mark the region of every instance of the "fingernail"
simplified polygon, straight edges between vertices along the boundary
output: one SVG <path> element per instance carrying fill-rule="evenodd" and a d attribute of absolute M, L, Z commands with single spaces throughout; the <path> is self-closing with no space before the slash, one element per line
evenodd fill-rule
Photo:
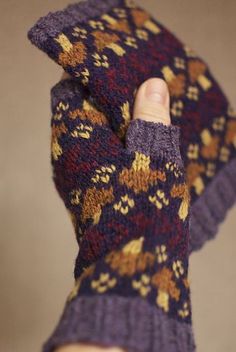
<path fill-rule="evenodd" d="M 161 80 L 154 80 L 154 79 L 147 82 L 145 90 L 145 94 L 148 100 L 161 104 L 165 104 L 166 98 L 166 91 L 165 86 L 159 81 Z"/>

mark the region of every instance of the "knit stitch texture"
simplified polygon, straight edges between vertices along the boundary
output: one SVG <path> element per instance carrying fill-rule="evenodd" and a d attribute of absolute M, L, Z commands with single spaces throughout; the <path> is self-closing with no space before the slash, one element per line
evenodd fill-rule
<path fill-rule="evenodd" d="M 187 175 L 187 181 L 191 196 L 192 211 L 190 251 L 201 248 L 205 241 L 214 237 L 229 208 L 234 204 L 236 196 L 236 184 L 235 180 L 236 166 L 236 116 L 231 106 L 211 72 L 206 62 L 199 57 L 190 47 L 184 44 L 158 21 L 154 20 L 146 11 L 137 7 L 132 0 L 110 0 L 102 1 L 88 0 L 69 6 L 64 10 L 49 14 L 39 20 L 29 32 L 30 40 L 59 64 L 85 87 L 97 107 L 104 112 L 116 134 L 123 140 L 132 114 L 135 91 L 142 82 L 151 77 L 161 77 L 167 82 L 171 97 L 171 112 L 172 122 L 181 128 L 181 152 Z"/>
<path fill-rule="evenodd" d="M 189 236 L 189 213 L 190 197 L 179 147 L 179 128 L 158 123 L 151 123 L 138 119 L 131 122 L 126 135 L 125 144 L 114 134 L 104 114 L 91 105 L 88 94 L 79 94 L 77 81 L 68 80 L 60 83 L 52 89 L 52 153 L 53 179 L 57 189 L 73 221 L 80 249 L 75 264 L 75 285 L 68 297 L 64 311 L 56 328 L 44 346 L 43 352 L 52 352 L 55 348 L 64 344 L 83 341 L 111 346 L 117 345 L 125 348 L 132 352 L 153 352 L 159 350 L 167 352 L 191 352 L 196 350 L 192 329 L 190 290 L 188 278 Z"/>

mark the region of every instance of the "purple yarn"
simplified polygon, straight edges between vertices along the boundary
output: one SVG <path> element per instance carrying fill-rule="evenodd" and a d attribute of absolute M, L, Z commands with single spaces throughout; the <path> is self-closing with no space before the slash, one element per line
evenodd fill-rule
<path fill-rule="evenodd" d="M 169 317 L 158 308 L 154 308 L 141 298 L 130 298 L 112 295 L 98 295 L 92 297 L 80 296 L 75 299 L 66 306 L 59 322 L 56 328 L 50 338 L 44 345 L 43 352 L 52 352 L 55 348 L 64 344 L 83 342 L 98 343 L 107 346 L 117 346 L 125 348 L 130 352 L 192 352 L 196 350 L 194 339 L 192 332 L 191 325 L 185 323 L 181 323 Z"/>
<path fill-rule="evenodd" d="M 77 4 L 70 5 L 63 10 L 52 13 L 51 12 L 46 16 L 39 19 L 36 24 L 32 27 L 28 33 L 28 37 L 32 43 L 37 45 L 38 47 L 42 48 L 44 44 L 47 40 L 48 36 L 54 37 L 60 33 L 67 27 L 70 27 L 75 25 L 79 22 L 83 23 L 90 19 L 98 16 L 105 12 L 109 11 L 110 8 L 118 6 L 120 0 L 106 0 L 105 2 L 96 0 L 88 0 L 86 1 L 82 1 Z M 45 31 L 42 35 L 42 28 Z"/>
<path fill-rule="evenodd" d="M 232 207 L 236 200 L 236 159 L 233 159 L 230 163 L 225 166 L 213 179 L 204 192 L 192 206 L 191 210 L 190 229 L 190 252 L 201 249 L 206 242 L 214 238 L 217 232 L 220 223 L 225 217 L 228 210 Z M 149 141 L 143 133 L 143 129 L 146 124 L 145 122 L 138 119 L 136 121 L 132 120 L 133 128 L 128 131 L 126 138 L 126 144 L 130 150 L 137 148 L 139 148 L 136 144 L 139 140 L 140 151 L 145 153 L 145 149 L 147 152 L 151 148 Z M 80 90 L 77 81 L 66 80 L 54 86 L 51 91 L 52 104 L 56 106 L 59 101 L 65 99 L 72 98 L 76 95 L 80 96 Z M 167 148 L 168 152 L 175 151 L 178 145 L 179 134 L 178 130 L 173 131 L 179 127 L 172 126 L 175 146 L 170 146 Z M 153 146 L 152 152 L 156 153 L 158 148 Z M 150 128 L 150 133 L 153 133 L 151 126 Z M 136 136 L 132 134 L 139 134 L 139 137 Z M 160 138 L 160 132 L 157 137 Z"/>
<path fill-rule="evenodd" d="M 145 154 L 156 157 L 161 156 L 166 156 L 166 158 L 175 162 L 182 168 L 183 166 L 182 159 L 180 153 L 179 147 L 180 141 L 180 128 L 176 126 L 171 125 L 167 126 L 161 123 L 146 121 L 139 119 L 131 120 L 130 127 L 128 130 L 126 135 L 126 139 L 127 149 L 131 151 L 138 151 Z"/>
<path fill-rule="evenodd" d="M 236 159 L 233 159 L 230 163 L 225 166 L 214 178 L 200 198 L 193 204 L 191 212 L 190 229 L 190 251 L 201 249 L 206 241 L 214 238 L 217 232 L 219 224 L 224 220 L 228 210 L 232 207 L 236 200 Z"/>

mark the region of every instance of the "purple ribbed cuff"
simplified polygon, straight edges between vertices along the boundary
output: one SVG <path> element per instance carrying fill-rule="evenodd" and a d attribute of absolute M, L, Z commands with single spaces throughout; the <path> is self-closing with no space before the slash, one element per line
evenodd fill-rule
<path fill-rule="evenodd" d="M 78 22 L 82 23 L 85 22 L 89 19 L 93 18 L 109 11 L 110 8 L 118 6 L 121 0 L 108 0 L 104 1 L 98 0 L 88 0 L 86 1 L 82 1 L 76 4 L 70 5 L 63 10 L 52 13 L 53 12 L 49 12 L 47 16 L 41 17 L 34 26 L 30 29 L 28 33 L 28 37 L 32 43 L 38 47 L 38 48 L 43 49 L 46 41 L 48 40 L 48 37 L 54 37 L 61 33 L 61 31 L 68 27 L 75 26 Z"/>
<path fill-rule="evenodd" d="M 205 242 L 214 238 L 217 233 L 219 225 L 223 222 L 228 210 L 233 206 L 236 200 L 236 159 L 234 159 L 226 165 L 214 178 L 210 184 L 209 184 L 204 192 L 191 207 L 190 228 L 190 252 L 201 249 Z"/>
<path fill-rule="evenodd" d="M 81 94 L 81 89 L 79 85 L 77 80 L 71 79 L 66 79 L 61 81 L 60 81 L 55 85 L 52 87 L 51 92 L 51 104 L 52 108 L 55 108 L 61 100 L 65 100 L 66 101 L 72 99 L 76 97 L 80 98 Z"/>
<path fill-rule="evenodd" d="M 57 347 L 66 344 L 81 342 L 88 342 L 94 344 L 98 343 L 107 346 L 118 346 L 123 348 L 130 352 L 191 352 L 195 351 L 195 344 L 193 335 L 191 325 L 177 321 L 169 317 L 158 308 L 150 305 L 143 298 L 130 298 L 112 295 L 91 296 L 81 296 L 76 298 L 65 306 L 64 311 L 58 324 L 52 335 L 44 345 L 43 352 L 52 352 Z"/>
<path fill-rule="evenodd" d="M 152 122 L 146 121 L 140 119 L 136 119 L 131 121 L 126 136 L 126 144 L 127 148 L 131 151 L 138 151 L 156 158 L 160 157 L 175 162 L 182 168 L 183 166 L 179 145 L 180 145 L 180 128 L 176 126 L 171 125 L 167 126 L 161 123 Z"/>

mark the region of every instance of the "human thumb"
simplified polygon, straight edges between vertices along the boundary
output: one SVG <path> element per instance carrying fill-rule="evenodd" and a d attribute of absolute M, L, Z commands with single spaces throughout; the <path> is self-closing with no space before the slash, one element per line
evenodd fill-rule
<path fill-rule="evenodd" d="M 152 78 L 142 84 L 137 93 L 134 107 L 133 118 L 131 121 L 126 134 L 126 148 L 131 152 L 139 152 L 151 156 L 155 160 L 164 157 L 182 166 L 182 163 L 179 146 L 180 140 L 180 128 L 171 124 L 170 111 L 170 97 L 167 85 L 165 81 L 159 78 Z"/>
<path fill-rule="evenodd" d="M 146 121 L 162 123 L 167 126 L 171 124 L 170 113 L 170 107 L 169 109 L 170 102 L 170 98 L 169 94 L 168 87 L 165 81 L 159 78 L 151 78 L 142 84 L 138 90 L 136 96 L 133 115 L 133 120 L 138 118 Z"/>

